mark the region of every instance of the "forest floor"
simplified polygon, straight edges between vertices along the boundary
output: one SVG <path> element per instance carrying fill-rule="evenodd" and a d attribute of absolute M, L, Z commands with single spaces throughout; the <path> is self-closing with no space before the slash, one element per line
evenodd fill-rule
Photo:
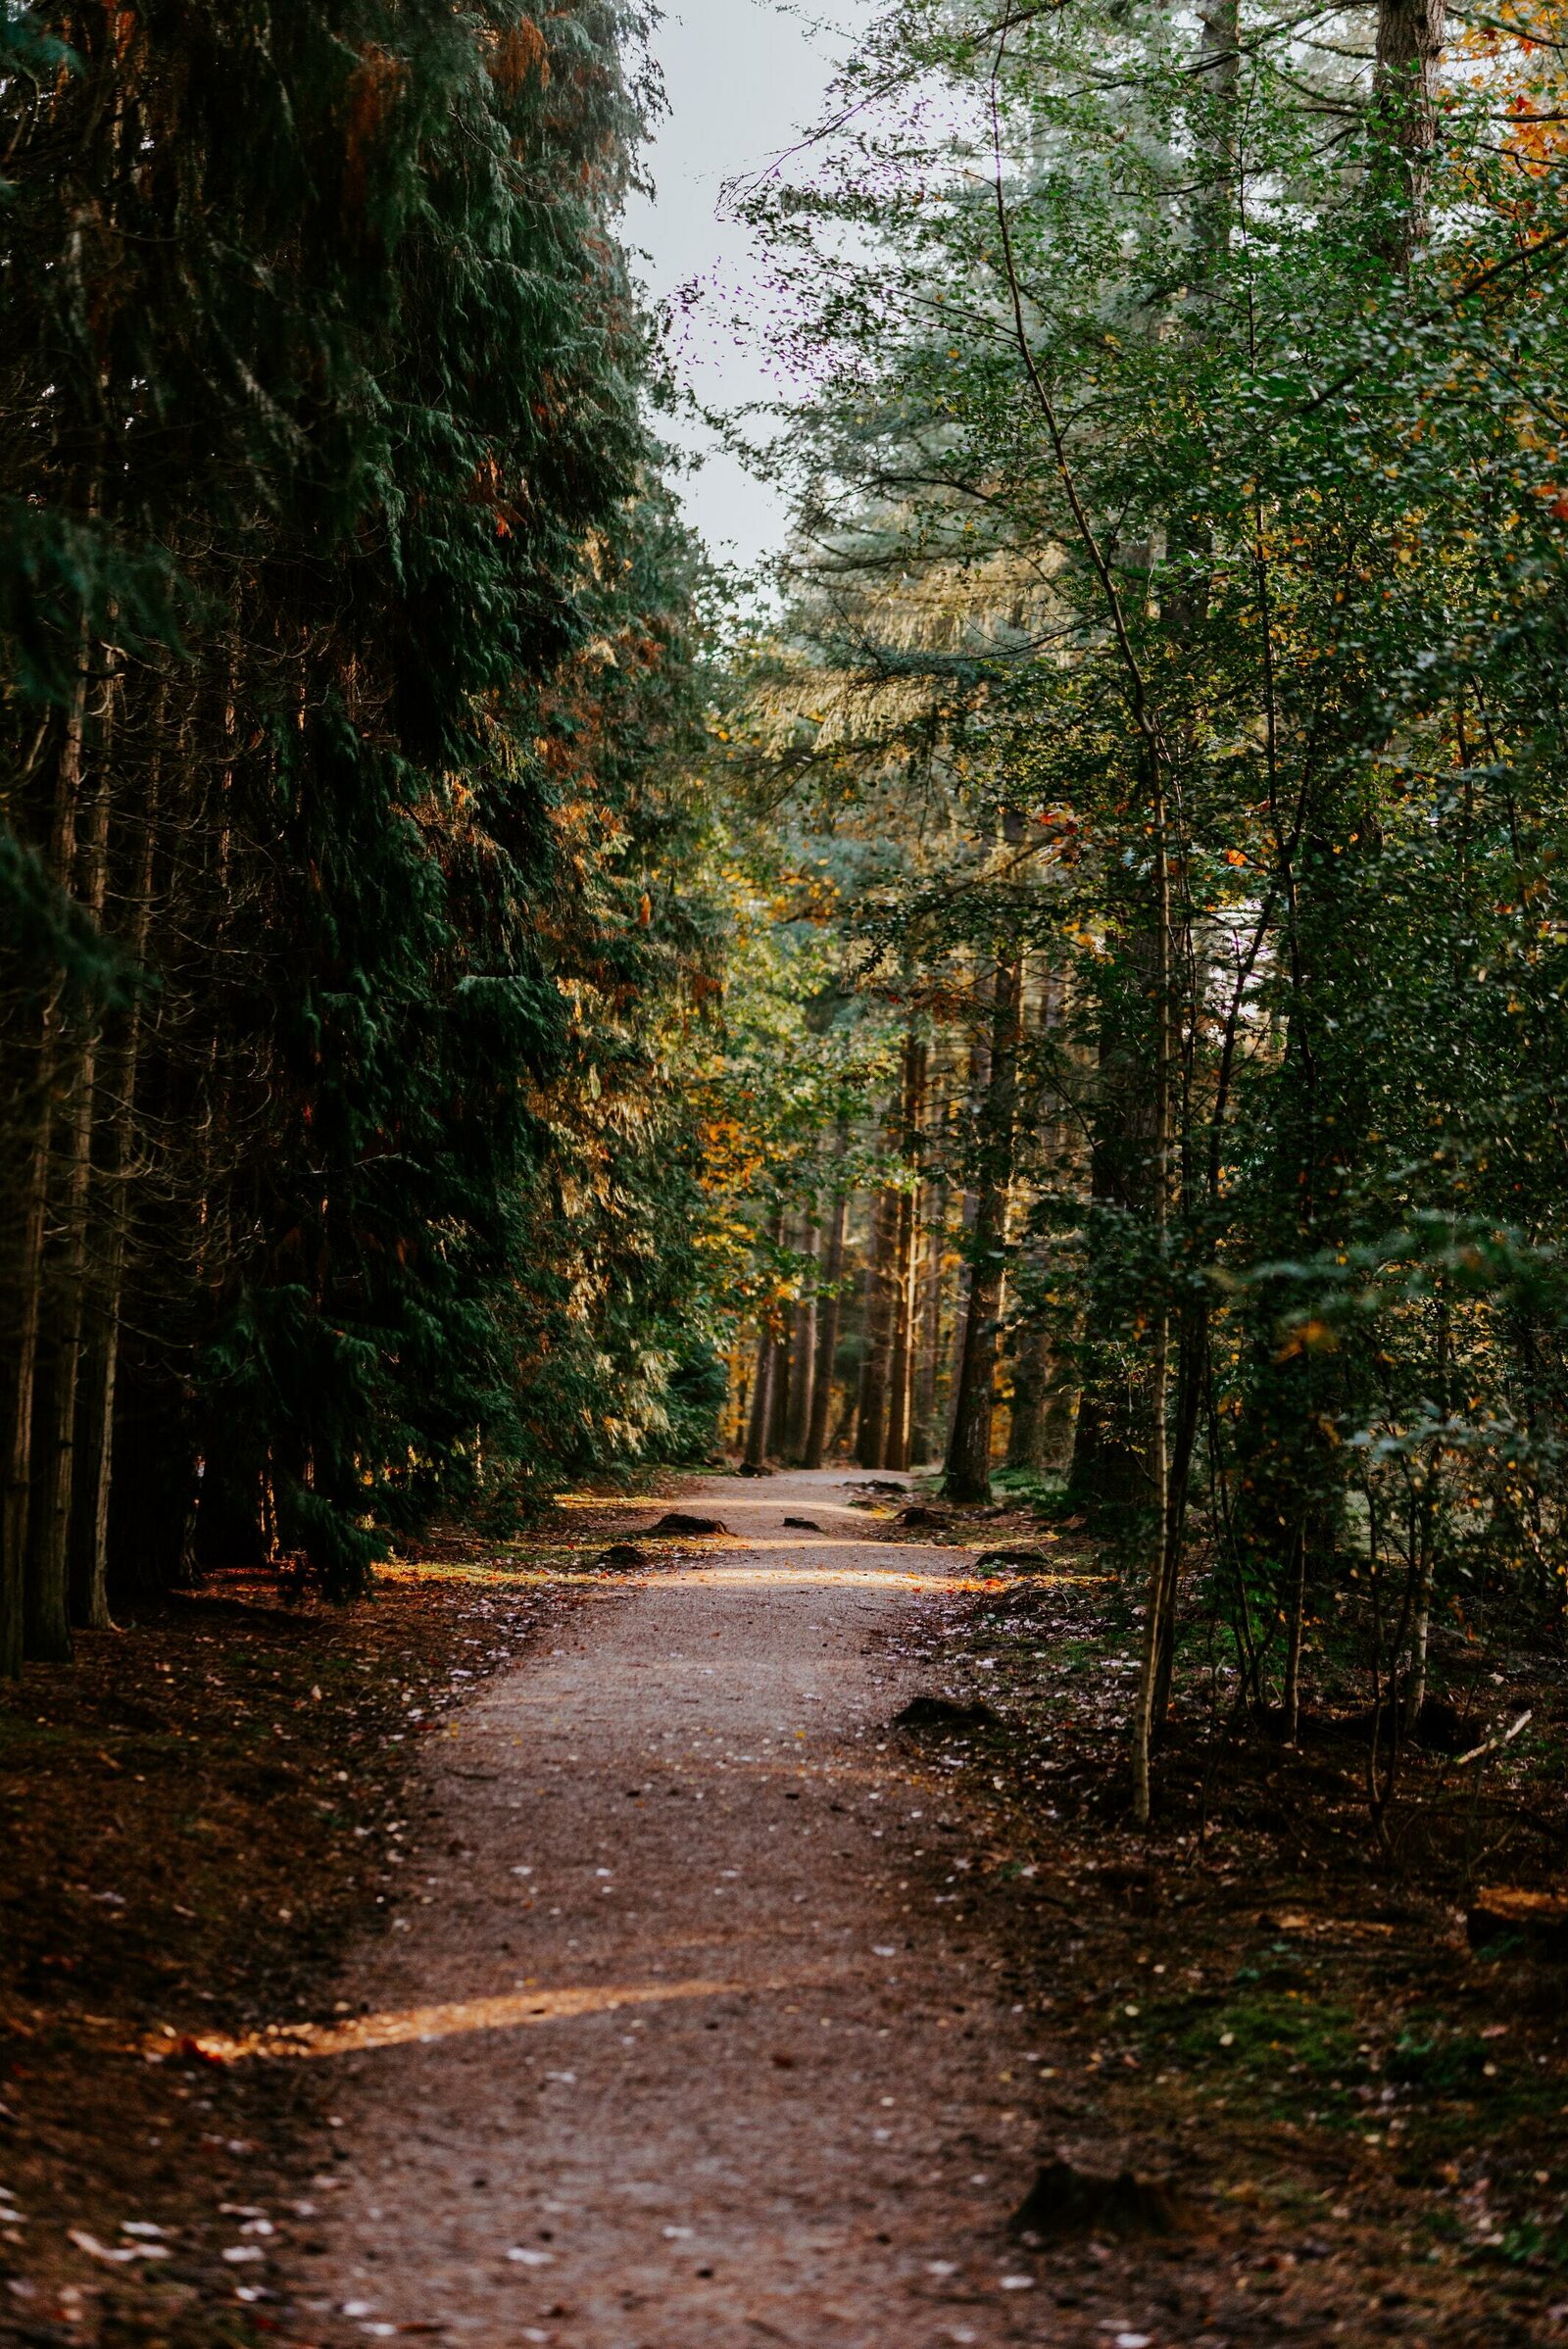
<path fill-rule="evenodd" d="M 649 1571 L 595 1571 L 590 1561 L 612 1532 L 622 1538 L 660 1513 L 602 1501 L 564 1508 L 527 1543 L 452 1541 L 389 1577 L 375 1602 L 334 1614 L 213 1592 L 98 1643 L 73 1676 L 29 1674 L 24 1716 L 0 1716 L 0 2341 L 334 2345 L 418 2332 L 479 2349 L 1277 2349 L 1294 2339 L 1428 2348 L 1568 2341 L 1568 2066 L 1561 1966 L 1466 1948 L 1451 1850 L 1491 1832 L 1511 1878 L 1538 1882 L 1561 1805 L 1560 1723 L 1518 1740 L 1485 1819 L 1520 1810 L 1542 1827 L 1486 1829 L 1479 1797 L 1449 1798 L 1453 1771 L 1414 1762 L 1395 1862 L 1357 1816 L 1355 1779 L 1330 1752 L 1235 1749 L 1193 1712 L 1177 1723 L 1159 1830 L 1135 1839 L 1123 1826 L 1124 1743 L 1132 1625 L 1119 1587 L 1072 1525 L 1044 1529 L 1023 1514 L 955 1523 L 938 1540 L 846 1474 L 701 1480 L 691 1507 L 711 1508 L 732 1536 L 651 1543 Z M 1131 2168 L 1160 2182 L 1153 2196 L 1068 2183 L 1041 2237 L 1008 2226 L 1043 2162 L 1060 2154 L 1084 2181 Z M 894 1717 L 916 1694 L 982 1709 L 907 1730 Z M 1028 1540 L 1034 1562 L 983 1563 L 985 1546 Z"/>

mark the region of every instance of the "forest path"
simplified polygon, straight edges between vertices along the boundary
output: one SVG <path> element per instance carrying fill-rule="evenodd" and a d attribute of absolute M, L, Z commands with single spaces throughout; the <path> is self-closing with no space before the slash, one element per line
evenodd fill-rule
<path fill-rule="evenodd" d="M 892 1817 L 927 1810 L 883 1728 L 914 1687 L 884 1642 L 966 1560 L 952 1549 L 865 1542 L 839 1470 L 752 1481 L 706 1477 L 687 1493 L 740 1536 L 571 1619 L 571 1647 L 529 1659 L 463 1710 L 431 1768 L 434 1825 L 408 1866 L 402 1929 L 362 1949 L 343 1986 L 383 2042 L 332 2055 L 337 2172 L 290 2270 L 297 2337 L 361 2341 L 410 2328 L 484 2349 L 551 2341 L 565 2349 L 914 2349 L 1039 2340 L 1048 2316 L 998 2226 L 1029 2182 L 1033 2129 L 1004 2081 L 1021 2076 L 1018 2021 L 992 2006 L 953 1907 L 898 1881 Z M 786 1528 L 787 1514 L 813 1517 L 820 1534 Z"/>

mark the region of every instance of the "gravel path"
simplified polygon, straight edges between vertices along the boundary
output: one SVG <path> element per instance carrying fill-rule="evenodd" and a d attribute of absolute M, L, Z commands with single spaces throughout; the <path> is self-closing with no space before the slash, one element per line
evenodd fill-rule
<path fill-rule="evenodd" d="M 421 2330 L 481 2349 L 550 2341 L 565 2349 L 910 2349 L 1049 2339 L 1051 2311 L 998 2224 L 1028 2183 L 1034 2130 L 1007 2079 L 1023 2077 L 1017 2020 L 989 2004 L 986 1969 L 928 1886 L 899 1882 L 894 1835 L 930 1809 L 884 1726 L 913 1688 L 885 1646 L 957 1552 L 866 1543 L 838 1471 L 755 1482 L 706 1478 L 685 1504 L 717 1513 L 740 1537 L 572 1619 L 571 1648 L 528 1661 L 477 1698 L 432 1767 L 436 1825 L 408 1867 L 401 1925 L 352 1964 L 344 1994 L 369 2011 L 331 2055 L 335 2154 L 288 2269 L 297 2337 L 332 2342 Z M 786 1514 L 815 1518 L 820 1535 L 784 1528 Z"/>

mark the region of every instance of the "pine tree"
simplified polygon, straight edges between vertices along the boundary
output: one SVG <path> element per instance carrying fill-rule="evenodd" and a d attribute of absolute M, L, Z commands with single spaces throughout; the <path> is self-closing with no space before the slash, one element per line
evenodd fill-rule
<path fill-rule="evenodd" d="M 69 1651 L 71 1620 L 102 1621 L 107 1579 L 143 1587 L 242 1557 L 303 1557 L 332 1590 L 358 1587 L 393 1526 L 498 1476 L 522 1492 L 657 1434 L 690 1259 L 694 1193 L 677 1104 L 661 1084 L 662 1026 L 708 951 L 699 914 L 664 906 L 700 825 L 685 765 L 698 728 L 696 570 L 662 498 L 640 403 L 650 349 L 613 228 L 644 116 L 629 15 L 598 0 L 556 11 L 279 0 L 263 10 L 158 0 L 134 13 L 43 7 L 6 31 L 11 182 L 1 256 L 9 312 L 0 574 L 11 760 L 0 880 L 30 925 L 1 973 L 0 1044 L 17 1211 L 4 1230 L 6 1515 L 0 1658 Z M 565 1416 L 540 1362 L 576 1383 Z"/>

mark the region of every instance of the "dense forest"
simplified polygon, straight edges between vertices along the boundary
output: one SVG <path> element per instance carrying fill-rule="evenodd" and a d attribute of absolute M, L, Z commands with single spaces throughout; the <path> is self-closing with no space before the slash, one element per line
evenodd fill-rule
<path fill-rule="evenodd" d="M 395 2334 L 617 2349 L 774 2341 L 1275 2349 L 1286 2339 L 1556 2349 L 1568 2338 L 1568 15 L 1523 0 L 863 0 L 816 121 L 722 198 L 753 277 L 655 302 L 633 237 L 652 175 L 714 163 L 655 145 L 697 48 L 737 39 L 757 87 L 816 11 L 726 0 L 0 0 L 0 2341 L 33 2349 L 337 2349 Z M 690 466 L 714 438 L 768 485 L 782 550 L 753 578 L 716 562 L 692 525 Z M 748 341 L 776 399 L 703 415 L 689 343 Z"/>
<path fill-rule="evenodd" d="M 1143 1589 L 1135 1801 L 1143 1812 L 1190 1590 L 1229 1625 L 1238 1696 L 1295 1726 L 1314 1632 L 1353 1601 L 1375 1703 L 1415 1734 L 1434 1622 L 1563 1630 L 1563 50 L 1547 19 L 1400 0 L 1354 8 L 894 5 L 874 22 L 813 140 L 737 198 L 776 280 L 765 327 L 799 396 L 732 427 L 794 500 L 776 603 L 726 614 L 682 523 L 653 424 L 664 360 L 615 229 L 655 96 L 634 21 L 611 5 L 201 8 L 9 11 L 6 19 L 3 997 L 5 1536 L 0 1660 L 61 1659 L 115 1599 L 254 1562 L 354 1592 L 392 1542 L 439 1516 L 516 1524 L 573 1476 L 675 1458 L 929 1467 L 957 1505 L 1005 1490 L 1087 1515 Z"/>
<path fill-rule="evenodd" d="M 392 1533 L 443 1508 L 525 1509 L 533 1491 L 670 1436 L 681 1371 L 702 1395 L 705 1352 L 686 1355 L 696 1153 L 669 1080 L 668 1042 L 703 987 L 713 941 L 696 867 L 701 568 L 665 492 L 646 412 L 654 346 L 612 229 L 648 107 L 620 10 L 590 0 L 535 21 L 510 8 L 174 5 L 7 11 L 3 612 L 6 658 L 0 1064 L 3 1099 L 4 1558 L 0 1664 L 69 1656 L 74 1627 L 106 1623 L 112 1592 L 156 1592 L 217 1564 L 289 1560 L 335 1591 L 356 1590 Z"/>
<path fill-rule="evenodd" d="M 866 1467 L 929 1464 L 956 1502 L 989 1500 L 993 1476 L 1089 1514 L 1141 1584 L 1144 1652 L 1134 1752 L 1142 1812 L 1189 1589 L 1228 1625 L 1237 1696 L 1296 1727 L 1308 1646 L 1349 1605 L 1375 1709 L 1393 1695 L 1393 1746 L 1422 1719 L 1433 1624 L 1563 1638 L 1563 914 L 1564 196 L 1561 24 L 1524 11 L 1447 18 L 1440 0 L 1303 11 L 1214 0 L 1188 19 L 1157 7 L 893 8 L 841 85 L 841 113 L 807 156 L 742 195 L 779 281 L 777 343 L 809 393 L 759 453 L 797 486 L 785 620 L 731 670 L 726 754 L 761 812 L 783 951 L 770 977 L 797 1013 L 763 1150 L 759 1265 L 775 1292 L 751 1376 L 750 1448 L 817 1462 L 839 1441 Z"/>

